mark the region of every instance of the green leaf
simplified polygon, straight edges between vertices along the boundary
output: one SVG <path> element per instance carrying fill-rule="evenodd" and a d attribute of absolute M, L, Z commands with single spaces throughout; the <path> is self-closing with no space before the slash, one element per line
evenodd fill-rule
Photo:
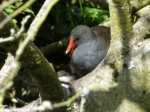
<path fill-rule="evenodd" d="M 30 13 L 34 16 L 35 16 L 34 12 L 30 9 L 28 8 L 23 11 L 29 13 Z"/>
<path fill-rule="evenodd" d="M 5 8 L 15 9 L 15 6 L 11 5 L 9 5 Z"/>
<path fill-rule="evenodd" d="M 17 22 L 17 20 L 16 19 L 12 19 L 12 21 L 15 25 Z"/>
<path fill-rule="evenodd" d="M 8 5 L 4 10 L 8 15 L 14 12 L 15 10 L 15 6 L 11 5 Z"/>
<path fill-rule="evenodd" d="M 81 15 L 84 19 L 86 22 L 86 24 L 90 24 L 91 26 L 92 22 L 94 24 L 98 24 L 109 18 L 109 12 L 108 11 L 95 8 L 85 7 L 84 6 L 81 14 Z"/>
<path fill-rule="evenodd" d="M 14 12 L 14 9 L 9 8 L 5 8 L 4 11 L 8 14 L 10 14 Z"/>
<path fill-rule="evenodd" d="M 15 7 L 17 8 L 19 7 L 24 3 L 22 1 L 19 1 L 15 3 Z"/>

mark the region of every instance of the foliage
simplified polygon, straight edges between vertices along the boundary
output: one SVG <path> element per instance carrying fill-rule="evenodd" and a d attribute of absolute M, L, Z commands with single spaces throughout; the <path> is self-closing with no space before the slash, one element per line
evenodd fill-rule
<path fill-rule="evenodd" d="M 8 14 L 9 15 L 13 13 L 20 7 L 25 3 L 21 0 L 20 0 L 18 1 L 17 1 L 13 4 L 7 6 L 4 10 L 4 12 Z M 26 8 L 23 12 L 20 13 L 22 14 L 26 13 L 31 14 L 34 16 L 35 16 L 34 11 L 32 11 L 31 6 L 30 8 Z M 17 23 L 18 20 L 17 19 L 13 19 L 13 22 L 16 23 Z M 19 21 L 20 23 L 20 20 Z"/>
<path fill-rule="evenodd" d="M 45 45 L 61 39 L 68 36 L 71 30 L 72 29 L 79 24 L 83 24 L 87 25 L 91 27 L 97 25 L 102 22 L 106 20 L 109 16 L 109 12 L 105 10 L 94 8 L 84 6 L 72 5 L 68 4 L 66 7 L 66 4 L 59 3 L 57 4 L 56 4 L 50 13 L 49 16 L 40 29 L 40 30 L 37 35 L 35 42 L 38 46 L 43 46 Z M 34 13 L 38 12 L 41 7 L 41 4 L 45 1 L 37 1 L 30 7 L 26 9 L 22 12 L 16 17 L 12 20 L 15 24 L 16 22 L 19 27 L 23 17 L 24 17 L 28 14 L 31 14 L 32 16 L 32 20 L 34 19 L 35 15 Z M 11 5 L 8 5 L 4 10 L 7 14 L 11 14 L 26 2 L 26 0 L 20 0 Z M 27 30 L 32 21 L 28 21 L 27 26 L 26 24 L 27 29 L 26 27 Z"/>
<path fill-rule="evenodd" d="M 108 11 L 95 8 L 87 7 L 83 7 L 83 9 L 81 13 L 81 16 L 84 21 L 85 24 L 89 26 L 93 26 L 97 25 L 102 22 L 106 20 L 106 18 L 107 20 L 109 16 L 109 12 Z"/>
<path fill-rule="evenodd" d="M 78 5 L 72 5 L 68 4 L 68 5 L 60 3 L 57 3 L 52 9 L 49 15 L 44 23 L 41 27 L 36 37 L 36 38 L 35 42 L 37 46 L 44 46 L 51 43 L 58 41 L 64 38 L 64 37 L 68 37 L 70 35 L 70 31 L 76 26 L 80 24 L 85 24 L 91 27 L 97 25 L 106 20 L 109 16 L 109 12 L 107 10 L 97 9 L 99 8 L 94 8 L 83 6 L 83 8 L 82 8 Z M 53 63 L 56 70 L 60 70 L 63 66 L 69 62 L 70 58 L 69 59 L 67 54 L 67 57 L 64 52 L 65 52 L 65 49 L 62 49 L 64 50 L 57 52 L 59 53 L 53 54 L 56 56 L 51 56 L 50 60 L 49 58 L 48 60 Z M 40 2 L 36 2 L 32 7 L 33 11 L 36 13 L 40 9 L 42 2 L 41 0 Z"/>
<path fill-rule="evenodd" d="M 109 16 L 109 12 L 107 10 L 103 10 L 101 9 L 88 7 L 80 5 L 74 5 L 59 3 L 54 6 L 46 20 L 40 29 L 36 37 L 35 42 L 35 43 L 38 47 L 47 45 L 48 44 L 49 44 L 69 36 L 70 32 L 73 28 L 79 24 L 83 24 L 87 25 L 91 27 L 97 25 L 102 22 L 106 20 Z M 36 1 L 33 5 L 26 9 L 13 19 L 13 22 L 16 23 L 20 28 L 20 24 L 22 20 L 27 14 L 31 14 L 33 15 L 39 11 L 44 1 Z M 68 56 L 66 59 L 66 55 L 64 53 L 65 48 L 56 55 L 58 56 L 52 56 L 56 58 L 55 59 L 51 58 L 53 60 L 48 60 L 54 62 L 55 68 L 60 69 L 63 65 L 64 67 L 64 61 L 68 60 Z M 4 11 L 8 14 L 11 14 L 26 2 L 26 0 L 19 0 L 13 4 L 6 7 Z M 26 28 L 27 30 L 30 25 L 35 16 L 32 16 L 31 18 L 26 25 Z M 59 59 L 61 58 L 59 57 L 64 58 L 61 62 Z"/>
<path fill-rule="evenodd" d="M 41 29 L 38 34 L 38 36 L 40 38 L 36 38 L 40 40 L 41 41 L 36 40 L 37 44 L 41 46 L 42 44 L 42 46 L 52 42 L 57 41 L 65 37 L 69 36 L 71 30 L 76 26 L 80 24 L 84 24 L 91 27 L 99 24 L 109 18 L 109 13 L 107 10 L 97 9 L 99 8 L 94 8 L 83 6 L 82 10 L 81 7 L 77 5 L 72 5 L 68 4 L 66 7 L 65 4 L 59 3 L 54 6 L 49 15 L 49 16 L 41 28 Z M 37 6 L 39 5 L 37 4 L 36 4 Z M 33 8 L 35 7 L 34 5 Z M 47 34 L 46 32 L 47 30 Z M 43 33 L 44 32 L 46 33 Z"/>
<path fill-rule="evenodd" d="M 19 0 L 20 1 L 16 1 L 14 4 L 10 5 L 7 6 L 4 11 L 8 14 L 11 14 L 12 13 L 25 3 L 25 1 Z M 34 12 L 30 9 L 32 8 L 27 8 L 23 11 L 29 13 L 31 13 L 33 16 L 34 14 Z"/>
<path fill-rule="evenodd" d="M 52 43 L 61 39 L 69 36 L 71 29 L 77 25 L 80 24 L 85 24 L 91 27 L 97 25 L 105 20 L 109 17 L 109 15 L 108 11 L 100 9 L 83 6 L 83 8 L 81 8 L 81 6 L 76 5 L 72 5 L 68 4 L 68 5 L 60 3 L 59 3 L 55 5 L 44 23 L 40 29 L 36 37 L 35 42 L 38 47 L 47 45 L 48 44 Z M 26 9 L 13 19 L 13 21 L 17 22 L 18 27 L 19 26 L 23 18 L 28 14 L 29 14 L 33 15 L 32 18 L 33 19 L 34 19 L 34 12 L 35 14 L 39 11 L 41 7 L 41 2 L 45 2 L 43 1 L 36 1 L 32 6 L 32 8 L 30 7 Z M 63 61 L 65 60 L 66 61 L 68 59 L 63 50 L 52 56 L 49 61 L 53 63 L 54 67 L 58 69 L 59 69 L 67 63 Z M 11 14 L 26 2 L 21 0 L 20 1 L 6 7 L 4 11 L 8 14 Z M 29 20 L 27 24 L 26 28 L 27 30 L 32 21 Z M 20 89 L 20 84 L 19 87 Z"/>

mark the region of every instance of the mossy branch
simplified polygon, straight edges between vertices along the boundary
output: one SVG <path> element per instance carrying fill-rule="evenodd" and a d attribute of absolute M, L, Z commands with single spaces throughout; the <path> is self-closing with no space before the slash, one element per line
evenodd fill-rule
<path fill-rule="evenodd" d="M 125 1 L 117 0 L 112 0 L 115 2 L 111 2 L 109 7 L 110 11 L 111 28 L 111 32 L 112 36 L 111 43 L 107 56 L 105 58 L 94 71 L 82 78 L 78 80 L 73 82 L 72 84 L 74 88 L 77 92 L 79 91 L 84 93 L 87 91 L 85 95 L 86 97 L 85 107 L 85 111 L 100 112 L 110 111 L 117 112 L 124 112 L 128 111 L 135 112 L 150 112 L 149 102 L 150 103 L 149 99 L 150 97 L 149 91 L 150 69 L 149 61 L 150 57 L 149 48 L 150 47 L 149 40 L 143 41 L 141 45 L 139 45 L 135 51 L 134 46 L 132 39 L 134 39 L 134 34 L 132 28 L 130 5 L 129 0 L 123 0 Z M 142 92 L 144 89 L 144 95 Z"/>
<path fill-rule="evenodd" d="M 36 85 L 40 93 L 42 100 L 49 100 L 52 102 L 57 102 L 62 101 L 62 100 L 64 97 L 64 92 L 61 86 L 56 73 L 55 72 L 43 55 L 38 49 L 30 40 L 31 38 L 33 39 L 35 34 L 33 36 L 33 34 L 34 30 L 32 30 L 33 32 L 30 32 L 30 34 L 28 34 L 28 38 L 26 34 L 21 34 L 19 38 L 16 41 L 2 44 L 1 45 L 6 51 L 10 52 L 14 55 L 18 47 L 19 41 L 21 39 L 26 40 L 26 41 L 23 47 L 25 47 L 24 52 L 22 50 L 22 54 L 19 60 L 20 61 L 22 66 L 29 74 Z M 10 21 L 9 21 L 0 32 L 0 36 L 4 38 L 10 36 L 10 29 L 15 29 L 16 33 L 18 30 L 18 28 Z M 50 4 L 51 4 L 52 0 L 46 0 L 43 6 L 42 5 L 43 14 L 48 14 L 48 12 L 46 11 Z M 2 11 L 0 21 L 1 21 L 6 18 L 6 16 Z M 32 26 L 33 28 L 34 29 L 37 29 L 38 26 L 39 28 L 42 22 L 37 24 L 39 25 Z M 40 21 L 40 19 L 42 17 L 38 17 Z M 46 18 L 42 18 L 42 21 L 44 19 Z"/>

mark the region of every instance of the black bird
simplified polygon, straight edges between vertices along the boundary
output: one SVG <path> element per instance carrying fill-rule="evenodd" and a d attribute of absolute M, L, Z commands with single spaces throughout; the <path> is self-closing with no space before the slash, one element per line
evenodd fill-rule
<path fill-rule="evenodd" d="M 108 49 L 110 45 L 110 40 L 111 38 L 110 33 L 110 29 L 104 26 L 96 26 L 92 28 L 87 27 L 89 26 L 83 25 L 78 25 L 71 31 L 70 40 L 69 44 L 66 50 L 66 54 L 67 53 L 72 50 L 73 50 L 72 56 L 71 59 L 71 63 L 75 71 L 80 77 L 84 76 L 96 68 L 99 63 L 104 59 L 107 53 Z"/>

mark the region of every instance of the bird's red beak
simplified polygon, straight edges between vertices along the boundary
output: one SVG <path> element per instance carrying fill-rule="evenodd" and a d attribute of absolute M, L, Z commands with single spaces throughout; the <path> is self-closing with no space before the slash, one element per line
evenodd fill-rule
<path fill-rule="evenodd" d="M 66 50 L 66 54 L 74 48 L 74 41 L 72 36 L 70 36 L 70 39 L 69 44 Z"/>

